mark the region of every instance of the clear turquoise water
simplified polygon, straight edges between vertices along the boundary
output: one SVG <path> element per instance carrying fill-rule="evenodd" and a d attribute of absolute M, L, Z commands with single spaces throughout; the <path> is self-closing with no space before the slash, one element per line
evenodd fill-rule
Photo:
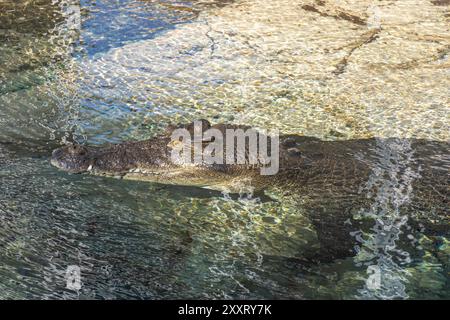
<path fill-rule="evenodd" d="M 320 265 L 304 263 L 301 259 L 302 249 L 317 243 L 315 231 L 296 205 L 262 200 L 232 197 L 203 189 L 166 186 L 80 175 L 68 175 L 51 167 L 48 159 L 52 149 L 70 139 L 91 144 L 102 144 L 149 137 L 170 122 L 203 116 L 220 121 L 233 121 L 236 110 L 228 108 L 225 94 L 222 105 L 207 105 L 208 97 L 198 96 L 194 83 L 180 75 L 185 67 L 171 51 L 157 50 L 159 38 L 171 42 L 167 32 L 183 25 L 194 24 L 217 5 L 184 1 L 56 1 L 30 1 L 25 7 L 19 2 L 0 2 L 0 242 L 0 298 L 31 299 L 85 299 L 244 298 L 330 299 L 385 298 L 449 298 L 449 243 L 447 238 L 429 239 L 424 236 L 414 240 L 425 249 L 423 256 L 413 261 L 398 258 L 406 253 L 397 247 L 382 255 L 364 256 L 364 251 L 358 256 Z M 81 290 L 66 288 L 66 269 L 73 265 L 81 267 Z M 212 73 L 205 76 L 205 86 L 218 86 L 230 80 Z M 151 78 L 146 101 L 136 95 L 136 84 L 144 83 Z M 368 284 L 373 270 L 381 271 L 381 287 L 372 290 Z M 188 59 L 204 44 L 194 42 L 181 53 Z M 392 200 L 388 189 L 378 195 L 378 208 Z M 192 93 L 193 104 L 178 101 L 178 96 L 185 96 Z M 147 56 L 133 47 L 134 42 L 150 50 Z M 355 246 L 370 248 L 371 243 L 361 243 L 355 236 Z M 279 90 L 279 79 L 274 79 L 273 91 Z M 273 109 L 278 110 L 279 100 L 273 100 Z M 129 58 L 131 67 L 123 72 Z M 154 78 L 156 74 L 169 83 Z M 291 94 L 300 94 L 298 87 Z M 140 64 L 138 57 L 146 57 Z"/>

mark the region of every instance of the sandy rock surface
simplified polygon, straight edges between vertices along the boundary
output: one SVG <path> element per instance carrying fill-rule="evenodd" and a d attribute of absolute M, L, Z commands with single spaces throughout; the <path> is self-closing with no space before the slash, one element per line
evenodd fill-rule
<path fill-rule="evenodd" d="M 448 53 L 450 49 L 449 25 L 449 5 L 444 1 L 337 1 L 247 0 L 202 12 L 193 23 L 183 24 L 154 39 L 137 42 L 112 50 L 100 58 L 82 62 L 79 67 L 83 79 L 81 89 L 89 93 L 93 99 L 121 101 L 164 121 L 192 119 L 198 116 L 252 125 L 332 139 L 372 136 L 412 136 L 433 139 L 448 139 L 450 83 Z"/>

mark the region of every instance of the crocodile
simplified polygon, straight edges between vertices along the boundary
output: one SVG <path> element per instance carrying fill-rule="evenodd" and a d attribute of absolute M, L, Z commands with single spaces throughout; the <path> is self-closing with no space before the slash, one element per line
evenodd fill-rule
<path fill-rule="evenodd" d="M 315 227 L 320 246 L 304 256 L 321 261 L 329 261 L 354 255 L 355 237 L 351 234 L 357 230 L 368 230 L 373 224 L 373 219 L 383 220 L 387 212 L 397 213 L 395 220 L 407 215 L 410 232 L 399 232 L 405 237 L 414 232 L 424 232 L 432 236 L 448 236 L 450 228 L 448 205 L 449 193 L 449 170 L 450 165 L 449 142 L 393 138 L 371 138 L 340 141 L 325 141 L 317 138 L 291 134 L 279 136 L 278 164 L 279 168 L 276 174 L 262 175 L 260 169 L 268 163 L 208 163 L 174 162 L 172 157 L 175 146 L 173 135 L 176 129 L 184 129 L 193 135 L 195 130 L 194 123 L 170 125 L 162 133 L 148 140 L 140 141 L 131 141 L 104 147 L 94 147 L 74 144 L 61 147 L 53 151 L 51 163 L 58 168 L 69 173 L 85 173 L 166 184 L 194 186 L 233 193 L 246 192 L 264 192 L 282 200 L 286 198 L 294 201 Z M 226 138 L 228 130 L 249 129 L 245 126 L 222 124 L 211 125 L 207 120 L 200 120 L 202 130 L 216 129 Z M 214 139 L 202 138 L 202 151 Z M 194 149 L 192 141 L 188 149 Z M 249 153 L 246 147 L 245 152 L 247 158 Z"/>

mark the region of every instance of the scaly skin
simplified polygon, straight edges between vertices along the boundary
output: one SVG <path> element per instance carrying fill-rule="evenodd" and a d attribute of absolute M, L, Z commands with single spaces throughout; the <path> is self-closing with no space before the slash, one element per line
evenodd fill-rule
<path fill-rule="evenodd" d="M 239 192 L 247 190 L 269 190 L 295 200 L 311 220 L 316 229 L 321 247 L 303 255 L 321 261 L 328 261 L 353 255 L 355 239 L 350 233 L 356 230 L 367 230 L 367 224 L 373 225 L 373 221 L 363 218 L 368 215 L 380 219 L 391 212 L 397 214 L 397 218 L 407 214 L 410 225 L 415 229 L 424 228 L 428 235 L 448 235 L 450 229 L 448 208 L 449 190 L 449 143 L 409 139 L 370 139 L 339 141 L 322 141 L 315 138 L 294 135 L 280 136 L 279 171 L 276 175 L 260 175 L 261 165 L 194 165 L 174 164 L 170 158 L 172 147 L 171 134 L 175 128 L 185 128 L 192 133 L 194 124 L 168 126 L 165 133 L 145 141 L 129 142 L 104 148 L 94 148 L 76 145 L 64 147 L 53 151 L 52 164 L 63 170 L 74 173 L 88 172 L 95 175 L 117 176 L 126 179 L 149 181 L 166 184 L 193 185 L 232 192 Z M 248 128 L 237 126 L 219 124 L 211 127 L 218 129 L 225 134 L 227 128 Z M 204 131 L 212 126 L 206 120 L 202 120 Z"/>

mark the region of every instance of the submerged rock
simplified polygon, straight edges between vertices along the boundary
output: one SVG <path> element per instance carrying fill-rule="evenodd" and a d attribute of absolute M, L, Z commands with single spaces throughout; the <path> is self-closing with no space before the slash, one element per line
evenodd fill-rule
<path fill-rule="evenodd" d="M 135 106 L 140 111 L 150 112 L 160 120 L 170 122 L 175 116 L 188 119 L 220 113 L 222 122 L 232 113 L 236 122 L 281 129 L 285 132 L 300 133 L 322 137 L 331 130 L 342 132 L 343 137 L 394 136 L 448 139 L 448 131 L 445 119 L 448 96 L 448 53 L 450 46 L 446 8 L 421 1 L 398 1 L 393 3 L 374 5 L 372 1 L 359 1 L 355 3 L 331 1 L 276 1 L 251 0 L 236 2 L 224 7 L 201 12 L 194 23 L 181 25 L 154 39 L 129 44 L 111 51 L 95 60 L 84 61 L 80 66 L 87 92 L 95 92 L 99 101 L 117 101 Z"/>

